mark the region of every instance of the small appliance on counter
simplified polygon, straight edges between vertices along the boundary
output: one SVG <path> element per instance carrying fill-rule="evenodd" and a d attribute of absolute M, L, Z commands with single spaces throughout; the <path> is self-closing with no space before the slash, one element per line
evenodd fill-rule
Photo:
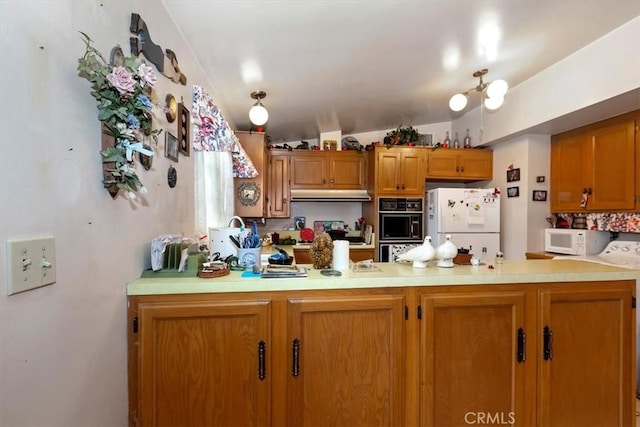
<path fill-rule="evenodd" d="M 610 240 L 610 233 L 606 231 L 560 228 L 548 228 L 544 230 L 544 242 L 545 252 L 549 252 L 567 255 L 593 255 L 601 253 Z"/>

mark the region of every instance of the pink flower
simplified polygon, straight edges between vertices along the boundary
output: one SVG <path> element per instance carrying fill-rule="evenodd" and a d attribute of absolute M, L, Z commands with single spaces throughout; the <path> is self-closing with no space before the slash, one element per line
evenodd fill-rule
<path fill-rule="evenodd" d="M 132 75 L 128 72 L 126 68 L 121 66 L 119 66 L 114 68 L 110 74 L 106 76 L 107 79 L 111 84 L 114 87 L 122 94 L 133 93 L 134 91 L 135 82 Z"/>
<path fill-rule="evenodd" d="M 148 86 L 153 87 L 157 82 L 157 77 L 152 67 L 142 63 L 138 70 L 138 74 L 142 82 L 147 84 Z"/>

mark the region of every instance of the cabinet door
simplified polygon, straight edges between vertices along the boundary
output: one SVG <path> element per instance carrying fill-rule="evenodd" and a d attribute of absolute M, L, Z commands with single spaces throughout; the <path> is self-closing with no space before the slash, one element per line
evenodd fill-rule
<path fill-rule="evenodd" d="M 601 281 L 599 289 L 583 290 L 579 289 L 565 290 L 541 291 L 540 302 L 539 336 L 541 340 L 539 348 L 539 426 L 633 426 L 635 414 L 635 385 L 632 376 L 635 350 L 633 346 L 632 325 L 636 323 L 632 308 L 632 286 L 625 289 L 614 283 L 608 284 Z"/>
<path fill-rule="evenodd" d="M 329 158 L 329 187 L 335 189 L 366 189 L 366 157 L 358 152 L 355 156 L 349 153 L 336 153 Z"/>
<path fill-rule="evenodd" d="M 289 182 L 290 178 L 289 171 L 289 155 L 271 155 L 269 166 L 268 197 L 268 210 L 267 214 L 269 218 L 286 218 L 290 217 L 290 187 Z"/>
<path fill-rule="evenodd" d="M 493 176 L 493 152 L 489 150 L 471 149 L 462 149 L 460 152 L 460 176 L 466 179 L 491 180 Z"/>
<path fill-rule="evenodd" d="M 427 178 L 447 178 L 456 177 L 458 173 L 457 168 L 459 169 L 458 164 L 458 156 L 455 151 L 448 149 L 437 149 L 428 153 Z"/>
<path fill-rule="evenodd" d="M 586 136 L 584 132 L 559 135 L 552 137 L 551 148 L 550 174 L 551 178 L 550 186 L 551 196 L 551 212 L 581 211 L 580 205 L 583 189 L 590 187 L 591 183 L 586 170 L 591 168 Z"/>
<path fill-rule="evenodd" d="M 344 426 L 403 425 L 404 409 L 404 349 L 405 345 L 404 328 L 404 295 L 369 296 L 365 296 L 289 299 L 288 339 L 291 346 L 289 379 L 287 383 L 289 426 Z"/>
<path fill-rule="evenodd" d="M 424 157 L 424 150 L 408 148 L 403 151 L 401 155 L 401 165 L 400 180 L 401 190 L 403 195 L 416 195 L 420 196 L 424 195 L 425 176 Z"/>
<path fill-rule="evenodd" d="M 635 173 L 635 122 L 632 118 L 620 123 L 616 123 L 593 130 L 588 136 L 592 158 L 592 182 L 590 186 L 592 190 L 587 209 L 592 210 L 632 210 L 635 205 L 634 195 L 635 191 L 634 185 Z"/>
<path fill-rule="evenodd" d="M 320 189 L 325 188 L 328 184 L 327 176 L 328 166 L 328 158 L 322 153 L 310 153 L 310 156 L 305 153 L 296 153 L 291 155 L 291 188 L 296 189 Z"/>
<path fill-rule="evenodd" d="M 257 426 L 270 424 L 270 316 L 270 302 L 266 300 L 250 301 L 205 302 L 197 303 L 140 303 L 139 308 L 139 396 L 140 424 L 145 426 L 168 425 L 198 426 L 229 425 Z"/>
<path fill-rule="evenodd" d="M 402 161 L 400 153 L 397 151 L 392 151 L 385 148 L 377 152 L 377 165 L 376 169 L 377 189 L 379 193 L 387 193 L 397 194 L 400 189 L 400 179 L 401 161 Z"/>
<path fill-rule="evenodd" d="M 535 367 L 533 351 L 536 345 L 526 340 L 535 327 L 535 318 L 525 325 L 525 292 L 510 291 L 498 292 L 481 292 L 437 294 L 422 295 L 420 304 L 423 309 L 419 363 L 421 368 L 420 423 L 424 426 L 460 426 L 472 424 L 484 424 L 489 419 L 493 420 L 490 424 L 534 425 L 534 403 L 531 399 L 531 394 L 535 393 Z"/>

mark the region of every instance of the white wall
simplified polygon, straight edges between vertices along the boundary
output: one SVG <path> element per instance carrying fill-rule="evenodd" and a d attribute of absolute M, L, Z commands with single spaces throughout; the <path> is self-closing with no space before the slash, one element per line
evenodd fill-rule
<path fill-rule="evenodd" d="M 493 173 L 494 179 L 489 185 L 501 188 L 501 246 L 506 259 L 524 259 L 527 251 L 543 251 L 542 238 L 542 229 L 546 227 L 545 219 L 549 214 L 549 193 L 546 202 L 532 201 L 532 190 L 548 190 L 549 180 L 549 151 L 550 137 L 545 135 L 525 135 L 493 146 L 494 153 L 493 160 Z M 507 182 L 506 171 L 511 167 L 520 169 L 520 181 Z M 508 187 L 519 187 L 519 197 L 507 197 Z M 536 183 L 536 176 L 545 176 L 545 183 Z"/>
<path fill-rule="evenodd" d="M 130 12 L 138 12 L 147 22 L 153 42 L 175 51 L 189 85 L 181 86 L 160 75 L 156 95 L 160 101 L 170 92 L 191 107 L 191 83 L 209 86 L 201 68 L 160 3 L 143 1 L 24 1 L 0 1 L 1 60 L 0 173 L 0 275 L 4 280 L 5 240 L 49 233 L 56 238 L 57 284 L 8 297 L 2 288 L 0 299 L 0 426 L 111 426 L 127 424 L 127 364 L 126 283 L 139 277 L 143 267 L 149 266 L 149 241 L 157 235 L 170 232 L 192 235 L 194 226 L 193 159 L 182 157 L 176 165 L 179 186 L 171 190 L 165 182 L 170 161 L 163 156 L 163 137 L 155 150 L 152 170 L 137 169 L 149 192 L 144 202 L 133 204 L 124 199 L 112 200 L 101 184 L 100 130 L 95 99 L 90 96 L 90 83 L 76 75 L 77 60 L 84 52 L 84 45 L 77 31 L 84 31 L 95 40 L 95 46 L 108 58 L 111 48 L 118 43 L 128 56 Z M 168 127 L 163 113 L 158 110 L 156 126 Z"/>

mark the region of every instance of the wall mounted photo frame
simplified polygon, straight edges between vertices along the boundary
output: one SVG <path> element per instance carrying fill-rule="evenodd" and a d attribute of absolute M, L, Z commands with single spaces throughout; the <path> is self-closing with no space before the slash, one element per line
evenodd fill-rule
<path fill-rule="evenodd" d="M 512 182 L 519 181 L 520 179 L 520 170 L 518 167 L 517 169 L 513 169 L 507 170 L 507 182 Z"/>
<path fill-rule="evenodd" d="M 165 132 L 165 156 L 171 160 L 178 162 L 178 157 L 179 153 L 178 148 L 178 141 L 176 137 L 169 132 Z"/>
<path fill-rule="evenodd" d="M 545 176 L 538 176 L 536 177 L 536 181 L 537 183 L 541 183 L 545 182 Z"/>
<path fill-rule="evenodd" d="M 190 124 L 190 115 L 189 111 L 182 102 L 178 104 L 178 110 L 177 119 L 178 117 L 177 130 L 179 149 L 180 153 L 185 156 L 190 156 L 189 134 Z"/>
<path fill-rule="evenodd" d="M 547 191 L 545 190 L 533 190 L 532 195 L 532 200 L 535 201 L 546 201 L 547 199 Z"/>
<path fill-rule="evenodd" d="M 508 187 L 507 190 L 507 196 L 510 198 L 515 197 L 519 197 L 519 187 Z"/>

